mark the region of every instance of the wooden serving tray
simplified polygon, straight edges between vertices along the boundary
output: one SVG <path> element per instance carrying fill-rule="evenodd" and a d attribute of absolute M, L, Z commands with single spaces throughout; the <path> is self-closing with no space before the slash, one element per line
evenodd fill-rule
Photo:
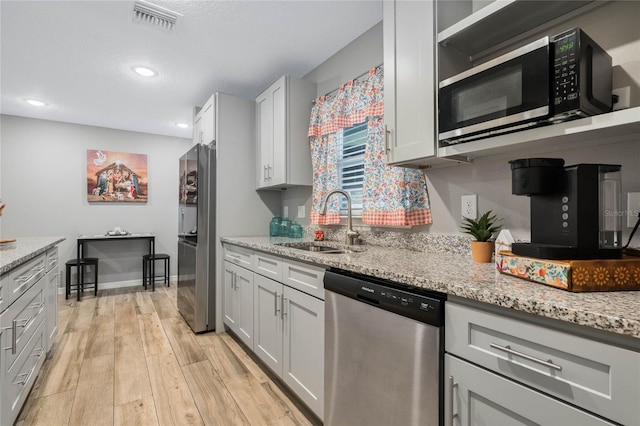
<path fill-rule="evenodd" d="M 496 257 L 496 266 L 499 272 L 509 275 L 573 292 L 640 290 L 640 257 L 637 250 L 626 250 L 622 259 L 575 260 L 553 260 L 530 258 L 515 255 L 509 251 L 500 251 Z"/>
<path fill-rule="evenodd" d="M 16 238 L 12 238 L 14 239 L 0 239 L 0 244 L 2 244 L 11 243 L 16 241 Z"/>

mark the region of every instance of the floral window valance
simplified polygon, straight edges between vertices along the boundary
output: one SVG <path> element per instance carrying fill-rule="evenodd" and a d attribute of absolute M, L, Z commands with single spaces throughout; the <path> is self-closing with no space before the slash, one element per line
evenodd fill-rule
<path fill-rule="evenodd" d="M 367 121 L 367 139 L 364 158 L 363 210 L 362 217 L 363 224 L 393 226 L 408 226 L 428 224 L 432 221 L 427 188 L 424 174 L 418 170 L 389 166 L 385 164 L 383 78 L 382 66 L 370 70 L 365 78 L 351 81 L 339 88 L 335 96 L 330 98 L 324 96 L 316 100 L 311 113 L 309 133 L 313 172 L 312 210 L 310 216 L 313 224 L 335 224 L 340 222 L 340 214 L 338 197 L 334 195 L 329 201 L 326 215 L 319 214 L 321 204 L 327 192 L 339 188 L 338 169 L 339 154 L 336 134 L 342 129 Z"/>

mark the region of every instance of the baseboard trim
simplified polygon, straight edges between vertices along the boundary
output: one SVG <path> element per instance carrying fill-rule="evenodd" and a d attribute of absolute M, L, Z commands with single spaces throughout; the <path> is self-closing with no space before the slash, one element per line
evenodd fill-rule
<path fill-rule="evenodd" d="M 98 286 L 98 290 L 108 290 L 120 288 L 131 287 L 143 287 L 142 279 L 137 279 L 135 280 L 119 281 L 113 282 L 109 282 L 105 283 L 99 282 Z M 65 285 L 58 287 L 58 294 L 65 294 Z M 170 276 L 170 284 L 175 284 L 177 281 L 177 276 Z M 156 283 L 156 287 L 159 285 L 164 285 L 162 282 L 158 281 Z"/>

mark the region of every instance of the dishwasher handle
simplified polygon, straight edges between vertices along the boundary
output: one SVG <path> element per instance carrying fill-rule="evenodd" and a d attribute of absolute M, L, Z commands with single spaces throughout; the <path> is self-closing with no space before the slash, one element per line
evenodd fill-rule
<path fill-rule="evenodd" d="M 360 294 L 356 294 L 357 300 L 358 300 L 373 306 L 378 306 L 380 305 L 380 301 L 375 299 L 364 296 Z"/>

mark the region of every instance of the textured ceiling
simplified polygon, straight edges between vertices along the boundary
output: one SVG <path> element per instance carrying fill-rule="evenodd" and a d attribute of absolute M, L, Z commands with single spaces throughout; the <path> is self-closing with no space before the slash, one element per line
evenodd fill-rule
<path fill-rule="evenodd" d="M 153 3 L 182 14 L 172 32 L 133 21 L 133 1 L 14 1 L 0 0 L 0 73 L 1 113 L 36 118 L 157 134 L 190 138 L 192 130 L 175 127 L 177 122 L 191 123 L 194 105 L 201 106 L 212 93 L 220 91 L 251 99 L 284 74 L 302 77 L 382 19 L 382 1 L 153 1 Z M 159 75 L 145 79 L 130 71 L 134 65 L 143 65 L 158 71 Z M 49 103 L 46 107 L 36 108 L 23 101 L 34 97 Z"/>

